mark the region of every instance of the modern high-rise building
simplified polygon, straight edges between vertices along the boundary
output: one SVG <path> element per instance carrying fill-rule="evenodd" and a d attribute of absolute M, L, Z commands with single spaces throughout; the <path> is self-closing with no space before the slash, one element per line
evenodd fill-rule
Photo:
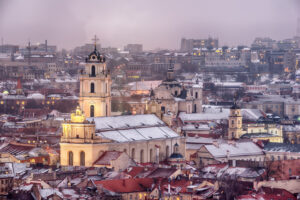
<path fill-rule="evenodd" d="M 127 51 L 132 54 L 133 52 L 133 54 L 136 53 L 141 53 L 143 50 L 143 45 L 141 44 L 127 44 L 124 48 L 125 51 Z"/>
<path fill-rule="evenodd" d="M 195 48 L 199 49 L 204 48 L 210 49 L 214 48 L 218 48 L 218 40 L 217 38 L 213 38 L 209 37 L 208 39 L 190 39 L 182 38 L 181 41 L 181 46 L 180 50 L 183 52 L 192 52 Z"/>

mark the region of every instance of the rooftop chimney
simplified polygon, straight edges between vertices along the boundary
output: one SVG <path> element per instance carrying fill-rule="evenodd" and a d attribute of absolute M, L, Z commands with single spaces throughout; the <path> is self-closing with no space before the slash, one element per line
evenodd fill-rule
<path fill-rule="evenodd" d="M 45 51 L 48 52 L 47 45 L 47 40 L 45 40 Z"/>

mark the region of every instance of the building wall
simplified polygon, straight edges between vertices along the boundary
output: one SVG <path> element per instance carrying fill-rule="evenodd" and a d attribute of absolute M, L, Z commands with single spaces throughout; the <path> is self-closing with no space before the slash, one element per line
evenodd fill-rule
<path fill-rule="evenodd" d="M 154 140 L 144 141 L 138 141 L 126 143 L 111 143 L 89 144 L 62 143 L 60 143 L 61 157 L 61 165 L 66 167 L 69 163 L 69 152 L 72 151 L 73 153 L 73 162 L 75 166 L 80 166 L 80 152 L 85 152 L 85 166 L 93 166 L 93 164 L 99 157 L 103 152 L 108 151 L 123 151 L 127 153 L 134 160 L 139 163 L 143 160 L 144 163 L 149 162 L 156 162 L 156 153 L 159 148 L 159 162 L 164 160 L 174 152 L 174 146 L 177 142 L 179 145 L 179 152 L 185 157 L 185 142 L 184 138 L 176 138 L 172 139 L 168 139 Z M 149 156 L 152 148 L 152 157 Z M 143 150 L 143 156 L 140 155 Z M 167 149 L 170 151 L 167 154 Z"/>
<path fill-rule="evenodd" d="M 7 195 L 9 191 L 10 192 L 12 190 L 13 186 L 13 178 L 11 177 L 8 177 L 4 178 L 0 178 L 0 195 Z"/>

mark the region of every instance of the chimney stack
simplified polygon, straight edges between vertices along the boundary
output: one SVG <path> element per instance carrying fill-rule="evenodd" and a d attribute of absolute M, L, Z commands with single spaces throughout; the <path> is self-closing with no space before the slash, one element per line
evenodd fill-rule
<path fill-rule="evenodd" d="M 48 52 L 47 45 L 47 40 L 45 40 L 45 51 Z"/>

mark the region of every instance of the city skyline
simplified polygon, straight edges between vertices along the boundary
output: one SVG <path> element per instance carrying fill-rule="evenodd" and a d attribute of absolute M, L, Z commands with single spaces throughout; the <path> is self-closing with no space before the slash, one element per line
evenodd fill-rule
<path fill-rule="evenodd" d="M 270 37 L 277 40 L 290 38 L 296 35 L 298 11 L 300 6 L 299 2 L 294 0 L 285 1 L 273 0 L 257 1 L 259 0 L 244 1 L 230 0 L 225 2 L 219 1 L 191 1 L 185 5 L 179 1 L 168 1 L 160 2 L 156 1 L 131 3 L 122 1 L 112 3 L 108 1 L 93 1 L 89 3 L 77 1 L 40 1 L 31 0 L 24 2 L 16 0 L 10 1 L 0 0 L 0 35 L 5 43 L 16 43 L 25 46 L 30 39 L 33 43 L 42 42 L 46 39 L 52 44 L 58 45 L 59 49 L 64 48 L 70 49 L 85 43 L 90 43 L 94 34 L 98 35 L 103 46 L 112 46 L 120 48 L 129 43 L 142 43 L 145 49 L 166 48 L 179 50 L 181 38 L 205 38 L 209 36 L 219 39 L 221 45 L 235 46 L 240 44 L 249 45 L 257 37 Z"/>

